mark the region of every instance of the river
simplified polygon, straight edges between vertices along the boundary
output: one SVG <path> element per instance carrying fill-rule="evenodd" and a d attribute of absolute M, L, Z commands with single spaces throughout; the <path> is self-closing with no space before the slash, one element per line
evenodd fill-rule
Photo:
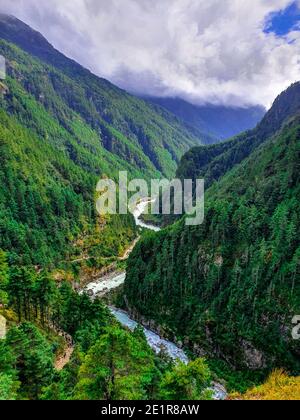
<path fill-rule="evenodd" d="M 159 335 L 153 332 L 146 328 L 144 328 L 144 331 L 148 344 L 157 354 L 164 350 L 173 360 L 179 360 L 187 364 L 189 360 L 183 350 L 179 348 L 173 343 L 167 340 L 162 339 Z M 109 308 L 111 312 L 123 326 L 125 326 L 133 331 L 138 325 L 138 323 L 132 320 L 125 311 L 120 310 L 112 307 Z"/>
<path fill-rule="evenodd" d="M 154 201 L 149 199 L 144 199 L 139 202 L 135 208 L 133 212 L 133 217 L 134 215 L 136 225 L 145 229 L 151 230 L 155 232 L 162 230 L 158 227 L 150 224 L 147 224 L 140 219 L 140 217 L 144 212 L 147 208 L 149 204 L 150 204 Z"/>
<path fill-rule="evenodd" d="M 90 297 L 101 297 L 110 291 L 119 287 L 125 282 L 126 272 L 115 272 L 100 278 L 93 282 L 88 284 L 84 290 Z M 181 349 L 173 343 L 160 337 L 158 334 L 144 327 L 144 330 L 149 346 L 158 353 L 163 350 L 174 360 L 179 360 L 184 363 L 188 363 L 188 358 L 182 349 Z M 149 224 L 144 223 L 140 218 L 140 217 L 151 202 L 149 199 L 144 199 L 139 202 L 133 211 L 133 215 L 137 226 L 156 232 L 160 231 L 159 227 Z M 110 307 L 110 311 L 118 320 L 122 325 L 132 330 L 136 328 L 138 324 L 133 320 L 129 316 L 126 312 L 119 309 Z"/>
<path fill-rule="evenodd" d="M 174 360 L 179 360 L 186 364 L 190 361 L 185 353 L 185 352 L 173 343 L 160 337 L 158 334 L 144 327 L 144 332 L 149 346 L 157 353 L 164 351 Z M 103 296 L 108 292 L 121 286 L 125 282 L 126 276 L 126 272 L 116 272 L 101 278 L 87 285 L 84 291 L 92 297 L 99 297 Z M 149 199 L 144 199 L 139 202 L 133 212 L 133 214 L 137 226 L 156 232 L 161 231 L 158 227 L 153 225 L 144 223 L 140 218 L 140 217 L 151 202 Z M 138 325 L 138 323 L 131 319 L 129 315 L 124 311 L 113 307 L 109 307 L 110 311 L 121 324 L 133 331 Z M 223 386 L 217 383 L 213 383 L 212 389 L 213 393 L 213 398 L 216 400 L 224 400 L 227 396 L 226 391 Z"/>
<path fill-rule="evenodd" d="M 88 295 L 92 296 L 101 297 L 107 293 L 107 292 L 119 287 L 124 283 L 126 276 L 126 271 L 122 272 L 113 272 L 105 276 L 101 277 L 93 282 L 89 283 L 84 290 Z M 136 225 L 139 227 L 157 232 L 161 230 L 159 227 L 149 224 L 144 223 L 140 218 L 148 206 L 152 201 L 149 199 L 143 199 L 137 204 L 132 213 L 134 217 Z M 127 258 L 130 254 L 127 251 Z M 132 248 L 130 251 L 134 250 Z"/>

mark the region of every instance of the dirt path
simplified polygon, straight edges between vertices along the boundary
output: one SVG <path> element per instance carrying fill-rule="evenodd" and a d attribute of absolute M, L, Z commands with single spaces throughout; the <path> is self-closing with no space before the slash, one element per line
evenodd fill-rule
<path fill-rule="evenodd" d="M 128 249 L 124 252 L 123 256 L 119 257 L 118 259 L 119 261 L 123 261 L 127 260 L 132 252 L 136 245 L 139 241 L 140 240 L 140 236 L 138 236 L 133 242 Z"/>
<path fill-rule="evenodd" d="M 60 329 L 56 325 L 52 324 L 53 325 L 49 325 L 49 326 L 53 332 L 54 332 L 59 336 L 63 338 L 65 342 L 65 346 L 64 350 L 62 354 L 57 355 L 54 365 L 55 369 L 59 371 L 61 371 L 69 362 L 73 353 L 75 348 L 75 344 L 72 337 L 68 334 Z"/>
<path fill-rule="evenodd" d="M 65 338 L 66 342 L 66 346 L 65 350 L 63 354 L 58 356 L 55 362 L 55 368 L 56 370 L 61 371 L 69 362 L 74 351 L 74 345 L 72 337 L 61 331 L 55 331 L 58 332 L 60 336 Z M 117 259 L 120 261 L 124 261 L 128 259 L 134 248 L 140 239 L 138 236 L 126 250 L 122 256 Z M 114 279 L 114 277 L 122 276 L 122 273 L 112 272 L 111 274 L 107 276 L 107 279 L 111 278 Z M 78 261 L 88 260 L 88 257 L 84 257 L 84 258 L 76 260 L 76 261 L 80 262 Z"/>
<path fill-rule="evenodd" d="M 64 354 L 58 357 L 55 363 L 55 369 L 59 371 L 61 371 L 69 362 L 74 351 L 74 347 L 72 346 L 68 346 Z"/>

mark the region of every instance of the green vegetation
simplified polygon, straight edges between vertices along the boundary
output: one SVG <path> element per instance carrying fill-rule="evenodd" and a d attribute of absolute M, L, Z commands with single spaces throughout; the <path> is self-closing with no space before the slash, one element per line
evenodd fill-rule
<path fill-rule="evenodd" d="M 79 296 L 68 283 L 62 283 L 57 286 L 48 274 L 43 272 L 39 274 L 22 267 L 17 269 L 11 268 L 8 285 L 3 290 L 8 293 L 10 314 L 15 312 L 18 317 L 11 317 L 10 326 L 5 340 L 0 341 L 0 369 L 1 373 L 0 390 L 1 399 L 38 399 L 42 394 L 43 388 L 51 385 L 56 379 L 57 373 L 54 368 L 55 354 L 61 342 L 57 332 L 64 330 L 75 337 L 76 341 L 83 351 L 102 333 L 109 318 L 108 312 L 100 302 L 91 303 L 87 296 Z M 8 313 L 6 308 L 4 315 Z"/>
<path fill-rule="evenodd" d="M 130 216 L 115 217 L 103 229 L 94 207 L 94 191 L 97 180 L 96 176 L 82 169 L 69 159 L 62 153 L 58 153 L 54 146 L 42 141 L 30 130 L 22 127 L 15 118 L 8 115 L 5 111 L 0 110 L 0 147 L 1 151 L 0 182 L 0 247 L 9 251 L 11 260 L 17 264 L 49 266 L 68 258 L 72 261 L 80 252 L 80 246 L 75 247 L 77 238 L 82 237 L 89 238 L 95 248 L 103 251 L 102 256 L 106 257 L 116 255 L 131 242 L 135 234 L 134 222 Z M 96 239 L 92 242 L 92 237 L 97 235 Z M 120 235 L 117 241 L 116 232 Z M 91 254 L 94 247 L 90 246 Z"/>
<path fill-rule="evenodd" d="M 249 370 L 248 368 L 241 369 L 233 368 L 231 364 L 219 358 L 208 358 L 207 363 L 214 377 L 222 379 L 226 385 L 226 389 L 228 393 L 237 392 L 243 394 L 248 390 L 258 385 L 263 383 L 266 379 L 268 374 L 268 369 L 253 370 Z"/>
<path fill-rule="evenodd" d="M 149 178 L 173 175 L 181 155 L 199 141 L 197 135 L 164 110 L 151 106 L 92 74 L 56 51 L 43 38 L 21 22 L 1 15 L 0 32 L 0 53 L 6 58 L 7 76 L 0 88 L 0 311 L 9 323 L 6 338 L 0 342 L 0 400 L 27 399 L 125 399 L 162 397 L 161 384 L 166 374 L 176 368 L 173 362 L 157 355 L 150 349 L 143 334 L 139 329 L 133 334 L 121 328 L 114 320 L 104 305 L 74 291 L 71 281 L 78 277 L 80 267 L 86 265 L 87 269 L 100 268 L 116 260 L 137 236 L 133 216 L 98 217 L 95 210 L 96 186 L 99 179 L 106 176 L 117 180 L 119 171 L 127 170 L 130 178 Z M 58 372 L 55 367 L 67 343 L 65 336 L 74 340 L 74 349 L 70 363 Z M 204 363 L 192 374 L 198 374 L 197 391 L 199 395 L 209 383 L 209 372 Z M 193 385 L 194 378 L 185 371 L 185 383 Z M 31 39 L 33 51 L 28 50 L 26 43 Z M 165 394 L 169 386 L 164 382 L 163 389 Z M 172 387 L 177 377 L 174 370 Z"/>
<path fill-rule="evenodd" d="M 205 188 L 208 189 L 215 183 L 216 183 L 236 166 L 240 164 L 246 159 L 258 148 L 279 131 L 285 123 L 299 113 L 300 91 L 300 83 L 296 83 L 292 85 L 276 99 L 272 107 L 255 129 L 243 133 L 227 141 L 209 146 L 201 146 L 190 149 L 181 160 L 177 170 L 176 177 L 182 180 L 189 179 L 195 180 L 200 179 L 205 179 Z M 158 217 L 161 225 L 166 226 L 177 221 L 181 217 L 174 215 L 171 211 L 171 215 Z"/>
<path fill-rule="evenodd" d="M 191 147 L 199 144 L 200 140 L 174 117 L 166 112 L 155 108 L 145 102 L 134 97 L 93 75 L 79 66 L 73 65 L 72 70 L 68 70 L 67 63 L 71 61 L 65 58 L 66 67 L 62 69 L 57 62 L 50 65 L 28 54 L 11 44 L 1 39 L 0 52 L 7 60 L 8 78 L 5 82 L 10 92 L 5 96 L 10 112 L 15 113 L 26 124 L 45 135 L 52 124 L 51 137 L 55 136 L 56 145 L 65 150 L 73 160 L 80 159 L 89 166 L 103 154 L 113 160 L 119 169 L 138 169 L 147 176 L 161 173 L 171 177 L 175 172 L 177 164 L 182 155 Z M 63 136 L 58 132 L 62 129 L 67 132 Z M 49 47 L 48 55 L 50 56 L 53 50 Z M 54 130 L 54 124 L 59 125 L 59 129 Z M 67 144 L 64 140 L 69 133 Z M 101 170 L 101 164 L 96 170 Z"/>
<path fill-rule="evenodd" d="M 151 97 L 146 99 L 165 108 L 180 118 L 180 119 L 201 132 L 205 132 L 210 133 L 212 142 L 215 143 L 222 139 L 226 139 L 256 126 L 259 121 L 263 118 L 265 111 L 264 107 L 257 106 L 242 108 L 217 105 L 195 105 L 178 98 L 153 98 Z"/>
<path fill-rule="evenodd" d="M 258 147 L 266 141 L 279 130 L 280 130 L 285 122 L 299 113 L 300 83 L 296 83 L 291 86 L 277 98 L 269 112 L 265 116 L 260 124 L 253 130 L 244 133 L 220 144 L 204 147 L 197 147 L 192 149 L 183 156 L 177 171 L 177 176 L 181 179 L 190 179 L 205 178 L 206 188 L 208 188 L 215 182 L 221 178 L 235 166 L 251 155 Z"/>
<path fill-rule="evenodd" d="M 199 398 L 211 398 L 206 390 L 210 383 L 210 372 L 204 361 L 200 360 L 187 365 L 177 365 L 163 355 L 157 356 L 148 345 L 142 329 L 138 328 L 132 333 L 120 327 L 103 304 L 99 301 L 92 302 L 88 296 L 75 293 L 68 282 L 57 283 L 45 272 L 38 273 L 25 267 L 16 268 L 12 267 L 6 282 L 1 282 L 1 291 L 7 295 L 9 304 L 3 312 L 5 316 L 10 313 L 10 326 L 5 340 L 0 340 L 0 400 L 29 399 L 65 400 L 80 399 L 86 400 L 121 399 L 166 399 L 171 395 L 180 395 L 180 399 Z M 55 368 L 55 361 L 62 340 L 58 334 L 63 332 L 68 334 L 74 338 L 75 348 L 70 363 L 62 370 L 58 372 Z M 6 273 L 8 267 L 2 252 L 0 271 Z"/>
<path fill-rule="evenodd" d="M 54 355 L 51 350 L 51 346 L 40 331 L 33 325 L 29 323 L 24 323 L 19 326 L 10 329 L 7 336 L 4 346 L 7 346 L 8 350 L 8 355 L 10 351 L 15 369 L 14 374 L 18 378 L 22 385 L 21 393 L 23 393 L 31 399 L 36 399 L 40 393 L 43 386 L 47 385 L 54 375 L 53 364 Z"/>
<path fill-rule="evenodd" d="M 61 262 L 81 259 L 98 267 L 104 265 L 103 258 L 112 258 L 120 254 L 135 236 L 135 229 L 132 217 L 115 216 L 104 223 L 97 217 L 95 209 L 95 188 L 100 177 L 107 176 L 117 180 L 119 171 L 128 171 L 130 178 L 150 178 L 173 174 L 179 159 L 188 148 L 198 143 L 198 139 L 175 119 L 165 112 L 157 110 L 88 72 L 62 55 L 66 67 L 63 72 L 59 60 L 49 64 L 24 52 L 16 46 L 3 40 L 10 37 L 2 32 L 0 43 L 0 53 L 6 58 L 7 72 L 5 86 L 0 93 L 0 176 L 1 184 L 0 213 L 0 247 L 10 252 L 10 257 L 15 263 L 54 266 Z M 55 51 L 50 45 L 46 44 L 49 58 Z M 0 31 L 7 29 L 5 23 L 1 22 Z M 81 246 L 76 246 L 79 238 Z"/>
<path fill-rule="evenodd" d="M 292 317 L 299 312 L 300 293 L 299 284 L 299 266 L 300 248 L 299 237 L 300 191 L 299 186 L 300 138 L 300 120 L 296 117 L 285 124 L 281 131 L 267 140 L 239 165 L 235 167 L 207 190 L 205 224 L 195 227 L 186 227 L 184 219 L 156 235 L 149 234 L 138 244 L 129 261 L 124 293 L 130 306 L 149 319 L 153 319 L 166 330 L 170 330 L 196 354 L 212 354 L 227 361 L 236 368 L 251 370 L 284 367 L 291 373 L 300 374 L 299 343 L 291 338 Z M 300 90 L 298 85 L 291 91 Z"/>
<path fill-rule="evenodd" d="M 186 365 L 182 363 L 178 365 L 171 371 L 166 372 L 162 380 L 161 387 L 161 398 L 169 401 L 174 400 L 195 400 L 210 399 L 210 391 L 207 390 L 211 378 L 211 374 L 208 368 L 201 358 L 196 360 Z M 192 377 L 194 381 L 190 381 Z"/>
<path fill-rule="evenodd" d="M 197 227 L 186 227 L 184 218 L 157 234 L 147 233 L 136 247 L 128 263 L 125 287 L 126 302 L 136 312 L 156 322 L 169 335 L 184 343 L 194 359 L 187 365 L 174 363 L 163 354 L 157 355 L 149 348 L 141 327 L 132 333 L 119 325 L 102 302 L 76 292 L 81 266 L 93 270 L 114 263 L 137 234 L 133 216 L 100 217 L 95 211 L 96 183 L 102 176 L 117 179 L 119 170 L 127 170 L 131 179 L 172 176 L 181 157 L 191 147 L 199 144 L 198 134 L 162 109 L 135 98 L 89 72 L 54 49 L 44 38 L 16 19 L 0 16 L 0 53 L 7 59 L 7 78 L 0 86 L 0 311 L 7 321 L 6 339 L 0 341 L 0 399 L 85 400 L 122 399 L 210 399 L 211 371 L 227 380 L 230 389 L 242 392 L 263 380 L 271 369 L 283 366 L 290 374 L 300 374 L 299 343 L 291 338 L 291 320 L 300 309 L 299 177 L 300 171 L 300 84 L 295 84 L 277 99 L 272 109 L 257 128 L 220 145 L 194 148 L 182 158 L 177 175 L 182 178 L 205 178 L 207 187 L 205 224 Z M 299 383 L 275 373 L 265 387 L 255 389 L 249 396 L 291 395 Z M 60 371 L 56 363 L 72 339 L 72 358 Z M 202 359 L 204 353 L 214 357 L 208 363 Z M 270 390 L 279 384 L 283 394 Z"/>

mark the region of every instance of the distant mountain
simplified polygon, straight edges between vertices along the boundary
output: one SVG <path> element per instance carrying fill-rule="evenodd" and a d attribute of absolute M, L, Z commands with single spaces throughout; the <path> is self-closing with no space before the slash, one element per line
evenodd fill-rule
<path fill-rule="evenodd" d="M 179 98 L 152 98 L 145 98 L 150 102 L 155 103 L 168 110 L 191 126 L 198 130 L 209 134 L 216 139 L 223 140 L 234 136 L 242 132 L 255 127 L 261 120 L 265 114 L 265 109 L 260 106 L 255 106 L 247 108 L 236 108 L 230 107 L 209 105 L 205 106 L 198 106 L 187 102 Z"/>
<path fill-rule="evenodd" d="M 203 177 L 207 182 L 205 201 L 205 220 L 201 226 L 186 226 L 184 217 L 176 223 L 161 231 L 159 235 L 152 234 L 140 241 L 130 258 L 124 292 L 127 306 L 136 317 L 156 323 L 165 334 L 183 343 L 197 355 L 213 357 L 229 364 L 231 369 L 266 370 L 276 367 L 283 368 L 296 375 L 300 374 L 299 343 L 292 339 L 292 318 L 299 312 L 300 292 L 299 272 L 300 246 L 300 83 L 296 83 L 280 95 L 258 128 L 220 145 L 193 149 L 183 157 L 178 173 L 183 177 Z"/>

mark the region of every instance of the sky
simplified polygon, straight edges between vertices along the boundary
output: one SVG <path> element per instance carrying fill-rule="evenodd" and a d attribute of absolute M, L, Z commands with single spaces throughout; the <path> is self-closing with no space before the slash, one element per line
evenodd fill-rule
<path fill-rule="evenodd" d="M 142 95 L 180 97 L 196 104 L 219 104 L 233 106 L 263 105 L 268 108 L 279 93 L 296 81 L 300 80 L 300 1 L 281 0 L 48 0 L 0 0 L 0 11 L 13 14 L 41 32 L 56 48 L 85 66 L 95 73 L 134 93 Z"/>
<path fill-rule="evenodd" d="M 292 30 L 300 30 L 300 11 L 299 2 L 293 1 L 288 7 L 278 12 L 271 13 L 268 18 L 265 28 L 265 33 L 274 33 L 280 36 L 284 36 L 288 34 Z"/>

